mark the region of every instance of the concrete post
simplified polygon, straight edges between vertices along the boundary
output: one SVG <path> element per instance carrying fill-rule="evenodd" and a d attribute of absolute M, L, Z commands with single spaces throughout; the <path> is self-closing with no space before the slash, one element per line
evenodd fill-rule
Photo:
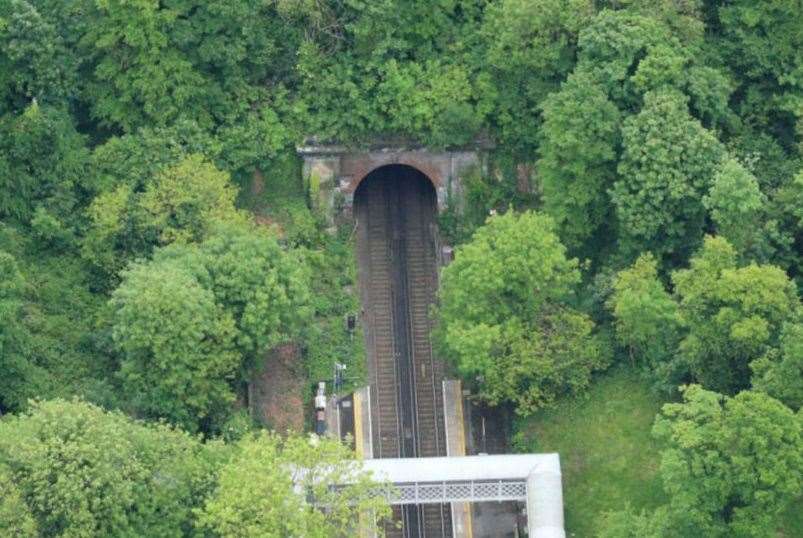
<path fill-rule="evenodd" d="M 562 480 L 558 455 L 554 454 L 552 458 L 532 469 L 527 479 L 527 501 L 528 533 L 530 538 L 565 538 L 562 493 Z"/>

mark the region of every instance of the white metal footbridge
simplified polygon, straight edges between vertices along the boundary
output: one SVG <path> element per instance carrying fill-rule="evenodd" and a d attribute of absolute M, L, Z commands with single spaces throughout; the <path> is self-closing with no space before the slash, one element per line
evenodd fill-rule
<path fill-rule="evenodd" d="M 372 459 L 362 461 L 362 468 L 373 473 L 375 479 L 392 483 L 396 490 L 389 501 L 397 505 L 414 504 L 501 501 L 526 501 L 529 538 L 565 538 L 563 518 L 562 487 L 559 454 L 529 454 L 524 455 L 494 455 L 418 458 Z"/>

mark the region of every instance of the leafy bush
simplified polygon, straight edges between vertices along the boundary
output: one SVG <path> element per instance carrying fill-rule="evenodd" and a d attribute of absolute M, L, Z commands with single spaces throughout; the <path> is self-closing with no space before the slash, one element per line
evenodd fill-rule
<path fill-rule="evenodd" d="M 577 259 L 566 259 L 565 250 L 555 234 L 552 219 L 532 212 L 517 214 L 511 211 L 502 215 L 490 217 L 475 233 L 471 240 L 457 249 L 454 262 L 443 270 L 437 312 L 437 339 L 444 353 L 456 366 L 462 375 L 478 388 L 478 396 L 493 404 L 508 401 L 514 402 L 519 413 L 526 414 L 551 403 L 560 395 L 582 391 L 588 384 L 591 372 L 606 366 L 609 352 L 593 332 L 594 324 L 588 316 L 571 308 L 567 301 L 580 279 Z"/>

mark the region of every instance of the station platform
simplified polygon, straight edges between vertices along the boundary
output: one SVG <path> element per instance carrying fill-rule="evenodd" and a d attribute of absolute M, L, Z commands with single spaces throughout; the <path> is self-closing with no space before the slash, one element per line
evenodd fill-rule
<path fill-rule="evenodd" d="M 335 401 L 329 406 L 332 411 L 331 426 L 341 438 L 352 437 L 357 458 L 365 460 L 373 459 L 372 432 L 372 418 L 370 387 L 363 387 L 354 392 L 346 410 L 343 406 L 343 399 Z M 447 457 L 466 456 L 467 432 L 464 416 L 462 384 L 459 380 L 443 380 L 444 425 L 447 451 Z M 470 503 L 466 502 L 450 502 L 452 529 L 453 538 L 474 538 L 472 530 L 472 512 Z M 343 415 L 348 412 L 352 417 L 344 419 Z M 352 428 L 343 427 L 350 423 Z"/>
<path fill-rule="evenodd" d="M 381 479 L 394 483 L 398 491 L 390 503 L 397 506 L 412 505 L 447 505 L 450 511 L 450 535 L 459 538 L 505 538 L 521 536 L 526 528 L 530 536 L 537 538 L 566 538 L 563 523 L 562 479 L 558 454 L 476 454 L 478 443 L 469 416 L 478 412 L 466 397 L 459 380 L 444 380 L 442 388 L 447 455 L 440 457 L 374 459 L 370 387 L 364 387 L 343 398 L 331 398 L 327 418 L 330 434 L 351 440 L 357 457 L 365 462 L 365 468 Z M 483 435 L 479 446 L 491 448 L 491 443 L 485 441 Z M 486 410 L 479 410 L 484 422 Z M 361 532 L 362 538 L 372 538 Z"/>

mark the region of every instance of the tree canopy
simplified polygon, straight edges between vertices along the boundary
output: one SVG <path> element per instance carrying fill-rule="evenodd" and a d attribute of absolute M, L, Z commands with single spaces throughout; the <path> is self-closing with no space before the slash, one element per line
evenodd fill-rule
<path fill-rule="evenodd" d="M 181 476 L 171 501 L 152 445 L 217 447 L 216 436 L 232 441 L 251 428 L 249 384 L 272 359 L 271 349 L 292 341 L 299 351 L 299 387 L 330 376 L 333 362 L 349 363 L 349 386 L 367 383 L 364 333 L 343 326 L 361 308 L 348 193 L 336 187 L 331 212 L 316 204 L 296 149 L 310 139 L 357 150 L 388 142 L 418 149 L 480 150 L 480 165 L 445 182 L 436 243 L 455 247 L 456 260 L 441 273 L 433 343 L 480 398 L 491 404 L 511 403 L 522 415 L 582 393 L 609 364 L 640 370 L 659 398 L 678 398 L 680 386 L 699 384 L 662 421 L 710 440 L 685 450 L 681 432 L 666 426 L 660 440 L 684 463 L 709 450 L 723 486 L 713 486 L 689 464 L 687 480 L 707 483 L 692 497 L 668 485 L 680 480 L 682 464 L 666 472 L 670 501 L 656 511 L 612 514 L 607 528 L 641 536 L 762 535 L 785 502 L 792 483 L 780 479 L 768 487 L 753 471 L 795 474 L 785 442 L 747 447 L 728 441 L 755 428 L 776 440 L 775 421 L 785 433 L 803 402 L 801 331 L 803 312 L 803 35 L 799 2 L 734 0 L 374 0 L 227 0 L 6 0 L 0 3 L 0 372 L 0 432 L 0 533 L 24 536 L 287 533 L 286 524 L 313 534 L 348 533 L 344 525 L 277 512 L 270 529 L 249 518 L 249 506 L 232 484 L 263 470 L 275 479 L 271 496 L 289 483 L 266 457 L 249 466 L 240 455 L 265 448 L 276 461 L 289 461 L 308 449 L 302 442 L 257 436 L 228 452 L 226 487 L 213 499 L 209 483 L 198 490 Z M 203 437 L 203 443 L 169 428 L 133 422 L 124 416 L 171 424 Z M 88 462 L 86 471 L 55 449 L 62 441 Z M 26 443 L 13 448 L 40 455 L 14 459 L 9 444 L 18 431 Z M 697 510 L 687 529 L 672 519 L 686 507 Z M 306 499 L 292 498 L 283 508 L 307 510 Z M 78 442 L 82 423 L 99 444 Z"/>
<path fill-rule="evenodd" d="M 14 257 L 6 252 L 0 251 L 0 367 L 4 373 L 0 380 L 0 412 L 15 411 L 24 407 L 27 399 L 35 396 L 38 383 L 37 377 L 44 374 L 31 359 L 31 340 L 23 322 L 23 307 L 26 283 Z"/>
<path fill-rule="evenodd" d="M 799 325 L 803 309 L 794 282 L 777 266 L 740 263 L 735 248 L 723 237 L 707 237 L 702 248 L 691 258 L 690 267 L 673 272 L 671 276 L 675 294 L 670 295 L 658 276 L 655 260 L 649 255 L 641 256 L 632 267 L 617 274 L 608 304 L 615 318 L 615 327 L 618 340 L 629 348 L 631 355 L 645 361 L 655 381 L 670 393 L 681 383 L 693 381 L 709 389 L 728 394 L 734 394 L 751 386 L 751 381 L 764 375 L 769 386 L 776 386 L 771 379 L 783 370 L 790 374 L 796 370 L 796 360 L 787 356 L 795 345 L 795 327 Z M 795 375 L 783 383 L 793 395 L 800 387 Z M 785 345 L 781 340 L 783 332 L 788 332 Z M 751 377 L 751 368 L 761 373 Z M 786 345 L 790 351 L 782 351 Z"/>
<path fill-rule="evenodd" d="M 758 537 L 773 534 L 776 515 L 798 496 L 803 472 L 803 443 L 800 418 L 777 401 L 760 392 L 746 391 L 730 399 L 693 385 L 684 389 L 684 403 L 666 404 L 654 427 L 654 434 L 664 445 L 661 461 L 661 477 L 670 502 L 650 514 L 626 512 L 611 514 L 603 524 L 601 535 L 607 538 L 637 536 L 659 537 L 704 536 Z"/>
<path fill-rule="evenodd" d="M 683 378 L 678 379 L 674 357 L 675 350 L 681 336 L 680 325 L 681 320 L 678 305 L 658 278 L 656 259 L 649 253 L 639 257 L 632 267 L 618 273 L 613 284 L 613 292 L 609 298 L 608 305 L 612 312 L 617 340 L 627 347 L 632 362 L 643 361 L 646 368 L 653 372 L 664 390 L 672 391 Z"/>
<path fill-rule="evenodd" d="M 591 372 L 604 366 L 608 358 L 605 347 L 593 332 L 594 324 L 588 316 L 570 306 L 569 300 L 580 278 L 576 259 L 569 259 L 554 232 L 554 224 L 549 217 L 531 211 L 520 214 L 510 211 L 502 215 L 493 216 L 477 230 L 471 240 L 457 250 L 454 262 L 443 270 L 439 295 L 437 336 L 443 350 L 464 376 L 477 385 L 481 397 L 494 404 L 506 401 L 514 402 L 518 411 L 525 414 L 549 403 L 562 394 L 576 392 L 588 384 Z"/>
<path fill-rule="evenodd" d="M 96 197 L 89 208 L 90 226 L 83 245 L 83 254 L 106 279 L 114 282 L 120 270 L 136 258 L 150 255 L 155 247 L 176 243 L 198 242 L 205 237 L 215 222 L 247 220 L 235 207 L 236 189 L 231 185 L 229 175 L 219 170 L 200 155 L 189 155 L 176 163 L 159 170 L 147 180 L 142 190 L 125 183 Z"/>
<path fill-rule="evenodd" d="M 385 488 L 377 483 L 353 461 L 348 461 L 349 450 L 335 440 L 294 436 L 284 440 L 275 435 L 263 434 L 243 439 L 236 448 L 236 455 L 221 468 L 217 490 L 207 500 L 199 516 L 199 526 L 223 538 L 306 536 L 316 538 L 352 536 L 358 527 L 366 532 L 376 532 L 390 515 L 390 508 L 384 495 Z M 342 488 L 333 488 L 332 484 L 343 484 Z"/>
<path fill-rule="evenodd" d="M 801 313 L 801 303 L 794 284 L 779 267 L 752 264 L 739 267 L 733 247 L 722 238 L 708 238 L 702 250 L 692 259 L 690 268 L 677 271 L 672 277 L 679 299 L 681 318 L 688 331 L 678 350 L 697 380 L 707 388 L 731 394 L 748 387 L 750 375 L 749 364 L 763 355 L 767 350 L 778 346 L 780 332 L 784 322 L 798 320 Z"/>
<path fill-rule="evenodd" d="M 385 497 L 386 487 L 361 470 L 349 449 L 337 440 L 293 436 L 283 439 L 270 434 L 248 435 L 236 444 L 225 445 L 219 441 L 202 443 L 199 439 L 166 425 L 138 422 L 118 412 L 109 412 L 80 401 L 57 400 L 34 403 L 26 412 L 0 422 L 0 485 L 4 487 L 0 503 L 0 526 L 9 536 L 190 536 L 198 533 L 224 537 L 245 536 L 349 536 L 356 527 L 359 513 L 372 513 L 377 517 L 360 520 L 367 530 L 380 523 L 391 513 Z M 343 488 L 333 489 L 332 484 L 343 484 Z"/>
<path fill-rule="evenodd" d="M 250 224 L 220 224 L 205 241 L 193 245 L 175 244 L 156 252 L 151 261 L 134 264 L 124 272 L 121 284 L 112 295 L 114 342 L 121 355 L 119 376 L 134 408 L 156 418 L 165 418 L 191 431 L 215 431 L 221 426 L 235 397 L 237 385 L 257 364 L 257 359 L 272 347 L 289 341 L 298 334 L 309 317 L 309 276 L 303 259 L 282 249 L 270 233 Z"/>
<path fill-rule="evenodd" d="M 112 296 L 111 305 L 114 310 L 114 341 L 121 354 L 120 378 L 134 408 L 153 418 L 165 418 L 192 431 L 197 430 L 200 423 L 213 421 L 236 398 L 230 386 L 242 359 L 235 349 L 236 328 L 232 316 L 216 303 L 214 294 L 200 285 L 192 275 L 177 266 L 163 265 L 136 265 L 124 274 L 122 283 Z"/>
<path fill-rule="evenodd" d="M 622 130 L 623 155 L 618 167 L 619 179 L 614 183 L 611 194 L 619 222 L 620 240 L 631 252 L 652 251 L 663 257 L 669 255 L 685 257 L 684 250 L 698 246 L 705 229 L 705 210 L 700 198 L 709 190 L 711 181 L 724 153 L 720 143 L 694 119 L 687 112 L 684 98 L 680 94 L 669 92 L 651 92 L 644 96 L 644 106 L 638 114 L 625 120 Z"/>
<path fill-rule="evenodd" d="M 14 485 L 9 498 L 4 491 L 1 511 L 16 507 L 21 511 L 13 513 L 4 512 L 0 524 L 14 529 L 12 535 L 83 536 L 179 535 L 192 528 L 194 502 L 212 487 L 217 458 L 212 456 L 213 446 L 206 448 L 195 438 L 163 425 L 139 423 L 119 413 L 110 413 L 92 405 L 76 401 L 55 400 L 35 404 L 25 413 L 0 422 L 0 476 Z"/>

